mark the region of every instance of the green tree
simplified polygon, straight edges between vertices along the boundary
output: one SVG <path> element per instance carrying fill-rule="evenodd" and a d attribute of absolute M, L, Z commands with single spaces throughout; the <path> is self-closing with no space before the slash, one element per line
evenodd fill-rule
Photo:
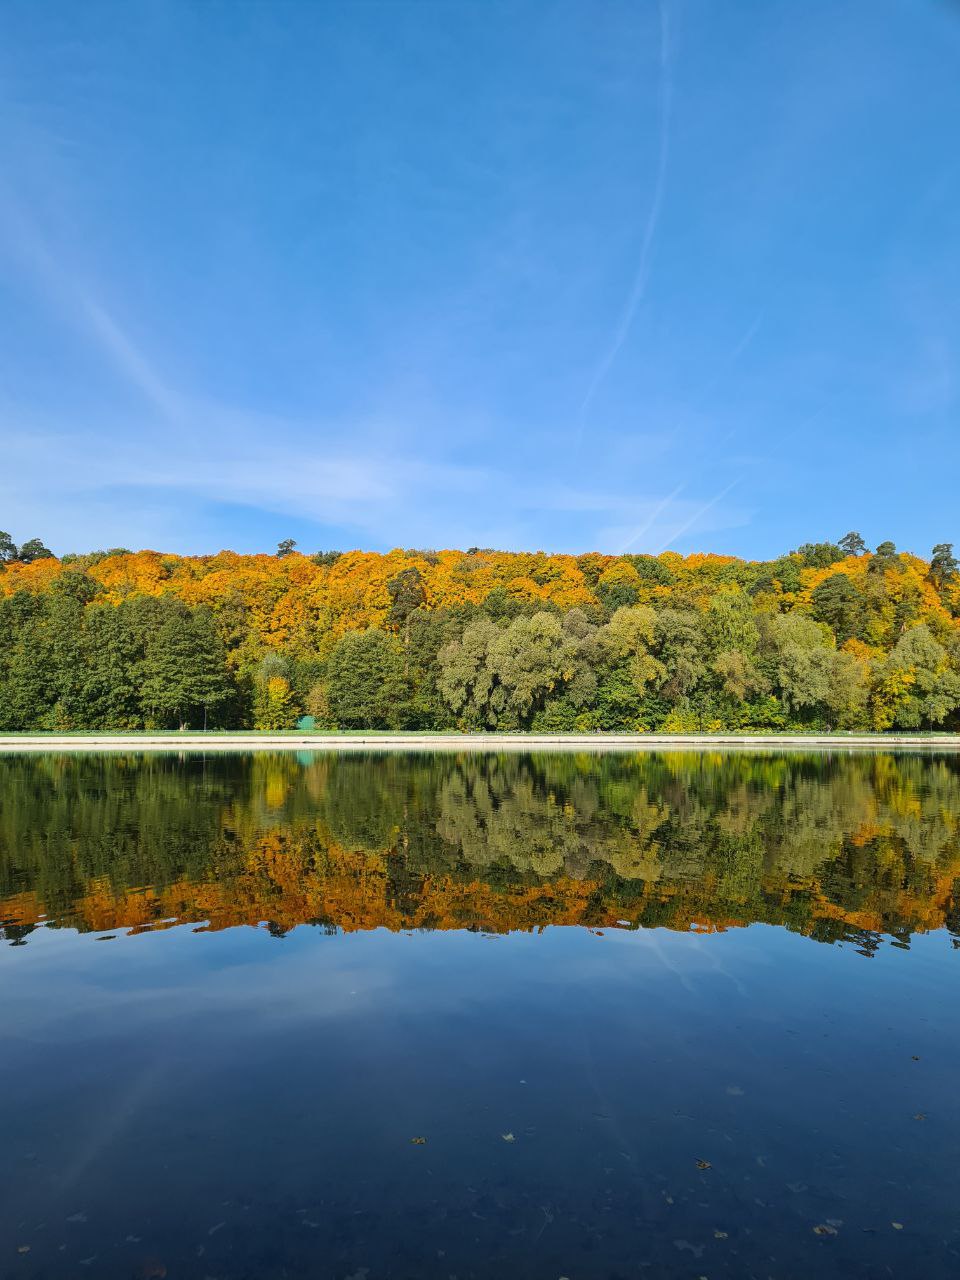
<path fill-rule="evenodd" d="M 820 568 L 827 568 L 844 558 L 844 552 L 838 544 L 824 542 L 822 543 L 807 543 L 802 545 L 793 553 L 801 558 L 805 567 Z"/>
<path fill-rule="evenodd" d="M 887 704 L 880 720 L 885 719 L 895 727 L 905 729 L 931 728 L 942 724 L 960 705 L 960 675 L 951 667 L 949 651 L 935 639 L 926 625 L 918 625 L 905 632 L 889 655 L 878 667 L 874 691 L 875 701 Z"/>
<path fill-rule="evenodd" d="M 391 602 L 388 623 L 404 634 L 404 644 L 409 646 L 409 620 L 412 613 L 426 604 L 426 595 L 421 572 L 414 565 L 402 571 L 387 581 L 387 589 Z"/>
<path fill-rule="evenodd" d="M 184 730 L 193 722 L 207 727 L 209 716 L 229 700 L 231 690 L 226 665 L 226 653 L 209 609 L 202 606 L 192 611 L 185 606 L 164 597 L 164 617 L 158 630 L 149 642 L 142 664 L 141 698 L 143 706 L 165 724 L 175 723 Z"/>
<path fill-rule="evenodd" d="M 664 670 L 660 685 L 661 690 L 671 703 L 687 705 L 705 671 L 706 638 L 699 614 L 689 609 L 665 608 L 657 614 L 655 652 Z"/>
<path fill-rule="evenodd" d="M 882 573 L 889 568 L 898 568 L 900 563 L 895 544 L 891 541 L 884 541 L 878 545 L 867 567 L 870 573 Z"/>
<path fill-rule="evenodd" d="M 20 546 L 17 558 L 24 563 L 30 563 L 40 559 L 53 558 L 53 554 L 38 537 L 29 540 Z"/>
<path fill-rule="evenodd" d="M 408 703 L 409 686 L 404 674 L 404 653 L 398 638 L 373 628 L 361 632 L 347 632 L 338 639 L 329 656 L 326 673 L 326 687 L 331 715 L 340 727 L 352 729 L 401 728 Z"/>
<path fill-rule="evenodd" d="M 577 639 L 556 615 L 542 611 L 529 616 L 519 616 L 506 625 L 498 625 L 484 616 L 466 626 L 462 638 L 446 646 L 439 654 L 439 689 L 452 710 L 470 727 L 516 729 L 526 726 L 544 705 L 548 697 L 572 681 L 577 667 Z"/>
<path fill-rule="evenodd" d="M 140 694 L 140 674 L 149 639 L 160 625 L 156 601 L 134 597 L 118 605 L 92 603 L 84 610 L 84 640 L 85 658 L 83 666 L 81 727 L 95 729 L 135 729 L 144 727 L 144 711 Z"/>
<path fill-rule="evenodd" d="M 937 545 L 933 548 L 929 574 L 931 580 L 939 591 L 956 581 L 960 570 L 960 562 L 953 554 L 953 543 L 943 543 Z"/>
<path fill-rule="evenodd" d="M 838 645 L 842 645 L 849 639 L 861 636 L 865 622 L 866 602 L 861 592 L 847 574 L 837 573 L 823 580 L 814 590 L 811 597 L 813 618 L 826 624 L 834 631 Z"/>
<path fill-rule="evenodd" d="M 838 546 L 843 551 L 846 556 L 859 556 L 863 554 L 867 551 L 867 546 L 861 535 L 857 532 L 851 531 L 838 540 Z"/>
<path fill-rule="evenodd" d="M 22 590 L 0 600 L 0 729 L 10 732 L 40 728 L 55 699 L 52 677 L 52 665 L 49 659 L 49 637 L 44 600 Z"/>

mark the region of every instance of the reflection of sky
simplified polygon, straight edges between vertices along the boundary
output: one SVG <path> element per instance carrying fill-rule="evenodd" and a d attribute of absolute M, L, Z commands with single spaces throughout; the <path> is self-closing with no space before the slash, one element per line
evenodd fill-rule
<path fill-rule="evenodd" d="M 326 935 L 306 926 L 281 939 L 247 927 L 209 935 L 185 927 L 108 941 L 45 928 L 0 953 L 0 981 L 6 1038 L 0 1076 L 6 1159 L 0 1177 L 0 1242 L 31 1225 L 32 1259 L 59 1265 L 94 1253 L 127 1262 L 125 1235 L 156 1236 L 168 1250 L 216 1248 L 266 1232 L 269 1213 L 309 1213 L 322 1234 L 327 1213 L 366 1214 L 385 1201 L 414 1215 L 442 1202 L 452 1223 L 486 1187 L 507 1201 L 533 1194 L 555 1208 L 571 1196 L 590 1203 L 609 1183 L 652 1213 L 662 1204 L 658 1177 L 681 1189 L 696 1156 L 724 1171 L 712 1185 L 729 1220 L 751 1221 L 753 1195 L 780 1204 L 787 1181 L 821 1189 L 787 1195 L 782 1214 L 836 1216 L 868 1226 L 904 1217 L 945 1239 L 952 1210 L 948 1164 L 960 1132 L 952 1063 L 960 1042 L 954 1014 L 956 956 L 942 932 L 918 938 L 909 953 L 886 947 L 871 959 L 764 925 L 720 935 L 563 929 L 495 937 L 464 933 Z M 389 1225 L 379 1223 L 355 1263 L 396 1248 Z M 692 1191 L 680 1234 L 705 1229 Z M 411 1136 L 429 1138 L 422 1161 L 411 1164 Z M 917 1111 L 931 1114 L 919 1146 Z"/>

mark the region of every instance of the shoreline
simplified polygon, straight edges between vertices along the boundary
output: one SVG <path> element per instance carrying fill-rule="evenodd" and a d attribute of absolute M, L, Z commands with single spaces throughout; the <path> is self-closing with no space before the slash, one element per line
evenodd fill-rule
<path fill-rule="evenodd" d="M 491 753 L 501 751 L 553 751 L 618 752 L 735 749 L 766 750 L 933 750 L 960 751 L 960 734 L 921 735 L 911 734 L 768 734 L 700 734 L 694 735 L 614 734 L 607 735 L 492 733 L 457 734 L 299 733 L 242 732 L 206 733 L 198 731 L 162 733 L 0 734 L 0 754 L 27 752 L 85 752 L 127 750 L 157 752 L 187 752 L 196 754 L 225 751 L 277 750 L 314 751 L 466 751 Z"/>

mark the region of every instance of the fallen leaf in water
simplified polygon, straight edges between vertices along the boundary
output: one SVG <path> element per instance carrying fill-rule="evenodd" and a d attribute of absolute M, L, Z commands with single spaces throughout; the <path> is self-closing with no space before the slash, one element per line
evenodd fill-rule
<path fill-rule="evenodd" d="M 915 1061 L 919 1061 L 920 1059 L 919 1055 L 912 1055 L 912 1060 Z"/>
<path fill-rule="evenodd" d="M 926 1114 L 922 1112 L 918 1112 L 912 1117 L 916 1121 L 922 1121 L 926 1119 Z"/>
<path fill-rule="evenodd" d="M 728 1238 L 728 1233 L 723 1231 L 715 1230 L 713 1234 L 716 1239 L 720 1240 Z"/>
<path fill-rule="evenodd" d="M 898 1231 L 903 1229 L 903 1224 L 899 1222 L 891 1222 L 891 1226 Z"/>
<path fill-rule="evenodd" d="M 698 1158 L 696 1161 L 697 1168 L 701 1170 L 708 1170 L 712 1168 L 711 1162 Z"/>
<path fill-rule="evenodd" d="M 508 1132 L 501 1135 L 503 1141 L 510 1143 L 514 1143 L 515 1139 L 513 1132 Z"/>
<path fill-rule="evenodd" d="M 824 1223 L 825 1224 L 819 1224 L 813 1227 L 814 1233 L 821 1236 L 836 1236 L 838 1233 L 836 1228 L 828 1224 Z"/>
<path fill-rule="evenodd" d="M 166 1266 L 160 1261 L 156 1259 L 147 1259 L 143 1264 L 140 1270 L 139 1274 L 142 1280 L 162 1280 L 167 1274 Z"/>
<path fill-rule="evenodd" d="M 18 1254 L 26 1254 L 30 1252 L 31 1245 L 24 1245 L 19 1246 L 17 1250 Z"/>
<path fill-rule="evenodd" d="M 427 1141 L 426 1137 L 422 1136 L 415 1136 L 410 1140 L 412 1144 L 417 1145 L 424 1145 Z"/>

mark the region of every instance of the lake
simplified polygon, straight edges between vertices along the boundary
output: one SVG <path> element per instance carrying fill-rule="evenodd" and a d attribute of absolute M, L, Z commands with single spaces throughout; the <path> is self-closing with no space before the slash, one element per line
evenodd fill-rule
<path fill-rule="evenodd" d="M 957 1277 L 960 1258 L 960 756 L 945 754 L 630 753 L 584 754 L 58 754 L 0 757 L 0 1276 L 18 1277 L 350 1278 L 591 1277 Z"/>

